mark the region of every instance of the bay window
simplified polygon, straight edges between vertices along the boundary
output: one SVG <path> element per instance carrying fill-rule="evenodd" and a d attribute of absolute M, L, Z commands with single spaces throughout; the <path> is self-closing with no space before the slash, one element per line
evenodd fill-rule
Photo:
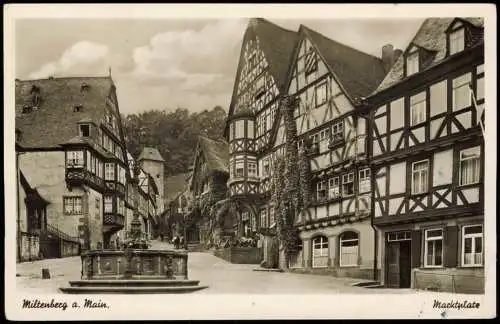
<path fill-rule="evenodd" d="M 268 220 L 267 209 L 262 209 L 260 215 L 260 227 L 263 228 L 268 228 Z"/>
<path fill-rule="evenodd" d="M 418 194 L 427 192 L 428 188 L 428 177 L 429 173 L 428 166 L 429 163 L 427 159 L 422 161 L 416 162 L 412 164 L 412 185 L 411 190 L 412 194 Z"/>
<path fill-rule="evenodd" d="M 244 137 L 245 125 L 245 121 L 243 120 L 237 120 L 235 123 L 235 139 L 245 138 Z"/>
<path fill-rule="evenodd" d="M 248 177 L 257 177 L 257 166 L 256 162 L 248 162 Z"/>
<path fill-rule="evenodd" d="M 66 159 L 67 166 L 72 167 L 83 167 L 84 165 L 84 152 L 82 151 L 68 151 L 66 154 L 67 161 Z"/>
<path fill-rule="evenodd" d="M 424 262 L 425 267 L 441 267 L 443 264 L 443 229 L 432 229 L 425 231 L 425 241 Z"/>
<path fill-rule="evenodd" d="M 107 213 L 112 213 L 113 211 L 113 197 L 111 196 L 104 196 L 104 212 Z"/>
<path fill-rule="evenodd" d="M 462 227 L 462 266 L 466 267 L 469 266 L 483 266 L 483 225 L 468 225 Z"/>
<path fill-rule="evenodd" d="M 238 158 L 237 156 L 235 164 L 235 177 L 244 177 L 244 158 Z"/>
<path fill-rule="evenodd" d="M 478 146 L 462 150 L 460 153 L 460 167 L 459 178 L 460 176 L 459 185 L 465 185 L 478 183 L 480 178 L 480 147 Z"/>
<path fill-rule="evenodd" d="M 105 180 L 115 180 L 115 164 L 113 163 L 105 163 Z"/>
<path fill-rule="evenodd" d="M 270 206 L 269 211 L 269 227 L 273 227 L 274 224 L 275 226 L 275 208 L 274 206 Z"/>

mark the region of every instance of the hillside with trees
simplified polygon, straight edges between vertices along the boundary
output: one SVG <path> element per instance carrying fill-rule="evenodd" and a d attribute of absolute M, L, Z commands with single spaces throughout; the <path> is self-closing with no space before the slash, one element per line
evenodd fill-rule
<path fill-rule="evenodd" d="M 187 172 L 193 162 L 198 136 L 201 135 L 214 139 L 222 138 L 225 122 L 227 115 L 224 109 L 220 106 L 216 106 L 211 110 L 205 110 L 201 112 L 191 112 L 184 108 L 179 108 L 174 111 L 158 110 L 151 110 L 137 114 L 133 114 L 122 117 L 125 128 L 127 148 L 135 159 L 139 154 L 142 146 L 156 147 L 160 152 L 166 161 L 165 168 L 166 176 L 180 173 Z M 144 129 L 142 139 L 140 136 L 140 129 Z"/>

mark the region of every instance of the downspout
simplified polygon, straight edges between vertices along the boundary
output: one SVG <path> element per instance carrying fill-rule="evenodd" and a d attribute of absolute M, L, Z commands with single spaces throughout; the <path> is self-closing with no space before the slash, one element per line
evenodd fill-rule
<path fill-rule="evenodd" d="M 375 281 L 379 280 L 378 271 L 378 250 L 379 242 L 378 231 L 373 222 L 374 218 L 374 205 L 375 207 L 374 197 L 375 179 L 374 172 L 372 172 L 372 168 L 371 161 L 367 160 L 370 166 L 371 197 L 370 210 L 371 210 L 370 217 L 370 224 L 374 232 L 374 253 L 373 270 L 374 268 L 373 276 L 373 280 Z M 366 153 L 368 160 L 371 156 L 371 135 L 370 137 L 371 131 L 371 117 L 369 112 L 368 116 L 359 115 L 367 121 L 366 133 L 367 131 L 366 142 Z"/>

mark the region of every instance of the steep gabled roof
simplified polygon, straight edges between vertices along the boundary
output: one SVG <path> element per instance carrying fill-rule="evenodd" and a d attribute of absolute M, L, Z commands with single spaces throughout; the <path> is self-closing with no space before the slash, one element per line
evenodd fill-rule
<path fill-rule="evenodd" d="M 111 77 L 73 77 L 69 78 L 55 78 L 35 80 L 15 80 L 15 101 L 16 127 L 21 131 L 19 144 L 24 147 L 51 148 L 57 148 L 60 144 L 68 141 L 78 135 L 77 122 L 85 119 L 90 120 L 97 124 L 104 118 L 106 101 L 113 91 L 114 85 Z M 23 113 L 23 106 L 32 106 L 32 90 L 35 87 L 39 89 L 40 101 L 36 110 L 28 113 Z M 75 106 L 81 105 L 80 111 L 74 111 Z"/>
<path fill-rule="evenodd" d="M 36 188 L 32 188 L 28 182 L 23 172 L 20 170 L 19 172 L 20 176 L 19 180 L 21 185 L 23 189 L 26 194 L 27 199 L 30 200 L 39 202 L 44 205 L 46 205 L 50 203 L 49 201 L 45 199 L 41 196 Z"/>
<path fill-rule="evenodd" d="M 481 18 L 455 18 L 430 18 L 425 20 L 410 43 L 407 48 L 415 45 L 435 54 L 432 61 L 427 64 L 426 69 L 430 68 L 438 64 L 446 58 L 447 50 L 447 42 L 446 31 L 455 20 L 459 19 L 476 27 L 482 28 L 484 25 L 484 20 Z M 374 94 L 391 87 L 404 79 L 404 62 L 405 58 L 402 54 L 397 60 L 394 65 L 375 92 Z M 479 43 L 483 42 L 481 39 Z"/>
<path fill-rule="evenodd" d="M 274 79 L 279 90 L 283 92 L 286 84 L 286 80 L 292 54 L 298 36 L 297 32 L 285 29 L 262 18 L 251 18 L 244 35 L 238 63 L 237 73 L 235 79 L 231 101 L 229 109 L 228 117 L 233 116 L 235 101 L 236 103 L 237 83 L 240 78 L 243 61 L 243 53 L 247 40 L 254 36 L 258 37 L 260 46 L 270 67 L 269 70 Z M 225 133 L 227 132 L 227 125 L 226 123 Z"/>
<path fill-rule="evenodd" d="M 186 173 L 182 173 L 171 176 L 165 179 L 164 185 L 165 201 L 167 203 L 174 199 L 181 193 L 186 189 L 188 182 L 188 177 L 189 173 L 187 171 Z"/>
<path fill-rule="evenodd" d="M 298 34 L 297 32 L 285 29 L 262 18 L 251 18 L 249 24 L 249 28 L 252 27 L 255 34 L 259 40 L 260 47 L 264 54 L 270 66 L 270 71 L 277 83 L 278 88 L 283 92 L 286 81 L 286 78 L 294 46 L 296 45 Z"/>
<path fill-rule="evenodd" d="M 301 24 L 301 29 L 309 38 L 316 47 L 320 55 L 347 93 L 345 94 L 352 99 L 367 96 L 373 92 L 384 78 L 385 74 L 383 63 L 381 59 L 335 41 Z"/>
<path fill-rule="evenodd" d="M 205 157 L 207 166 L 207 171 L 210 172 L 216 171 L 229 173 L 229 145 L 226 141 L 222 140 L 214 140 L 203 136 L 199 136 L 199 148 L 203 153 Z"/>
<path fill-rule="evenodd" d="M 158 150 L 158 149 L 150 147 L 144 147 L 137 160 L 139 161 L 144 160 L 149 160 L 156 161 L 165 162 L 165 161 Z"/>

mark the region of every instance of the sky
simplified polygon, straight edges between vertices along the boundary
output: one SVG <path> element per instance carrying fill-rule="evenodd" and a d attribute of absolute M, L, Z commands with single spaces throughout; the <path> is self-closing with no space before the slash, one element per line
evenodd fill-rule
<path fill-rule="evenodd" d="M 227 111 L 231 97 L 243 35 L 248 23 L 246 18 L 234 19 L 169 19 L 163 20 L 141 19 L 21 19 L 16 21 L 15 39 L 16 77 L 21 80 L 54 77 L 83 76 L 106 76 L 110 71 L 116 85 L 120 111 L 125 114 L 138 113 L 153 109 L 174 110 L 179 107 L 199 112 L 219 105 Z M 273 23 L 296 32 L 301 24 L 315 30 L 332 39 L 370 54 L 380 57 L 382 46 L 389 43 L 404 50 L 417 31 L 424 19 L 397 19 L 371 20 L 366 19 L 294 20 L 273 19 Z"/>

